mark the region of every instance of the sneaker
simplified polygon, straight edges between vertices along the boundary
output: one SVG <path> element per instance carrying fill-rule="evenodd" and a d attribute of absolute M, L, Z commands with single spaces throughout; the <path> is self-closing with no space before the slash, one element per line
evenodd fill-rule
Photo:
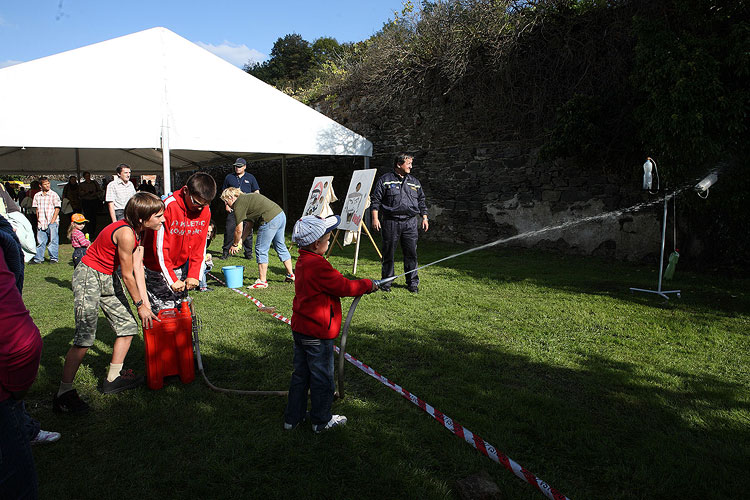
<path fill-rule="evenodd" d="M 285 281 L 286 282 L 291 282 L 291 283 L 295 282 L 295 274 L 293 273 L 289 274 L 286 274 Z"/>
<path fill-rule="evenodd" d="M 228 253 L 224 252 L 220 257 L 217 257 L 221 260 L 227 260 L 229 256 Z"/>
<path fill-rule="evenodd" d="M 127 390 L 135 388 L 143 384 L 144 380 L 143 375 L 136 375 L 132 369 L 123 369 L 117 378 L 110 382 L 104 379 L 102 383 L 101 390 L 102 394 L 115 394 Z"/>
<path fill-rule="evenodd" d="M 53 398 L 53 411 L 56 413 L 83 414 L 89 412 L 89 405 L 78 397 L 77 391 L 75 389 L 68 391 L 59 396 L 55 395 Z"/>
<path fill-rule="evenodd" d="M 27 263 L 27 265 L 36 265 L 41 263 L 42 262 L 38 261 L 32 259 L 32 260 Z"/>
<path fill-rule="evenodd" d="M 347 418 L 342 415 L 332 415 L 332 417 L 327 424 L 312 424 L 312 429 L 316 434 L 333 428 L 339 426 L 344 426 L 347 422 Z"/>
<path fill-rule="evenodd" d="M 204 292 L 209 292 L 213 290 L 213 288 L 206 286 L 207 287 L 202 287 L 197 291 Z"/>
<path fill-rule="evenodd" d="M 40 430 L 36 437 L 30 441 L 31 445 L 51 443 L 58 441 L 62 435 L 60 433 L 51 431 Z"/>
<path fill-rule="evenodd" d="M 291 424 L 286 422 L 284 424 L 284 429 L 288 431 L 293 430 L 297 428 L 299 424 L 309 420 L 310 416 L 310 412 L 308 411 L 303 419 L 295 424 Z"/>
<path fill-rule="evenodd" d="M 268 288 L 268 284 L 267 281 L 262 281 L 259 279 L 257 279 L 254 284 L 248 286 L 247 288 L 250 289 L 261 289 Z"/>
<path fill-rule="evenodd" d="M 58 260 L 50 260 L 50 264 L 57 264 L 58 262 Z"/>

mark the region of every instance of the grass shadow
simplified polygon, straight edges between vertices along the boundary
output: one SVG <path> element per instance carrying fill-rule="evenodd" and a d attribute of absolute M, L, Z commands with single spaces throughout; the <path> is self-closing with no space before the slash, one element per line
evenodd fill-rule
<path fill-rule="evenodd" d="M 44 278 L 47 282 L 58 286 L 65 289 L 72 290 L 72 280 L 61 280 L 58 278 L 52 276 L 48 276 Z"/>

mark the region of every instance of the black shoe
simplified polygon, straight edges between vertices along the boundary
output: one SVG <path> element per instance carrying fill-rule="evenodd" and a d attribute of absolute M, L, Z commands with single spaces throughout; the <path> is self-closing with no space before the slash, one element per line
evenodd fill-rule
<path fill-rule="evenodd" d="M 110 382 L 105 379 L 102 383 L 101 390 L 102 394 L 115 394 L 123 391 L 132 389 L 142 385 L 144 381 L 144 377 L 135 374 L 132 369 L 123 369 L 117 378 Z"/>
<path fill-rule="evenodd" d="M 417 294 L 419 292 L 417 287 L 411 287 L 407 289 L 409 290 L 408 291 L 412 293 Z"/>
<path fill-rule="evenodd" d="M 57 264 L 58 262 L 58 260 L 50 260 L 50 264 Z"/>
<path fill-rule="evenodd" d="M 41 263 L 41 262 L 36 261 L 32 259 L 32 260 L 27 263 L 27 265 L 37 265 Z"/>
<path fill-rule="evenodd" d="M 388 293 L 391 292 L 391 288 L 390 286 L 388 287 L 380 287 L 379 290 L 380 291 Z"/>
<path fill-rule="evenodd" d="M 227 260 L 229 255 L 227 254 L 229 253 L 224 253 L 219 257 L 217 257 L 221 260 Z"/>
<path fill-rule="evenodd" d="M 87 413 L 89 410 L 89 405 L 78 397 L 77 391 L 74 389 L 69 391 L 68 391 L 59 396 L 55 395 L 53 398 L 53 411 L 56 413 L 81 414 Z"/>

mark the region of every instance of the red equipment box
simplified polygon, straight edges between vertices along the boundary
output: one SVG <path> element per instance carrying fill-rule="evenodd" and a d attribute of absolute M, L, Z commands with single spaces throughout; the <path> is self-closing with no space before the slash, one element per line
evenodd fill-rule
<path fill-rule="evenodd" d="M 144 335 L 146 366 L 146 381 L 149 388 L 155 390 L 162 388 L 164 376 L 179 375 L 182 383 L 187 384 L 192 382 L 195 377 L 195 371 L 192 342 L 192 321 L 190 308 L 187 302 L 183 302 L 179 308 L 165 309 L 159 311 L 158 316 L 161 322 L 153 322 L 152 328 L 144 330 Z"/>

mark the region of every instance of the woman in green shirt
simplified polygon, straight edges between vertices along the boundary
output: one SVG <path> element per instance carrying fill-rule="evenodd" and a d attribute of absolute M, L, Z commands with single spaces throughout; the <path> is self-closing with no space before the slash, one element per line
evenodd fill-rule
<path fill-rule="evenodd" d="M 285 243 L 285 233 L 286 217 L 280 206 L 268 198 L 258 193 L 244 193 L 238 188 L 231 187 L 224 190 L 220 198 L 225 204 L 229 217 L 234 216 L 237 224 L 235 230 L 233 244 L 229 250 L 229 254 L 236 255 L 240 250 L 240 243 L 244 238 L 244 233 L 248 233 L 255 226 L 257 230 L 255 252 L 259 270 L 259 278 L 247 288 L 267 288 L 268 253 L 272 243 L 280 260 L 287 270 L 285 281 L 294 282 L 294 276 L 291 261 L 291 256 Z"/>

